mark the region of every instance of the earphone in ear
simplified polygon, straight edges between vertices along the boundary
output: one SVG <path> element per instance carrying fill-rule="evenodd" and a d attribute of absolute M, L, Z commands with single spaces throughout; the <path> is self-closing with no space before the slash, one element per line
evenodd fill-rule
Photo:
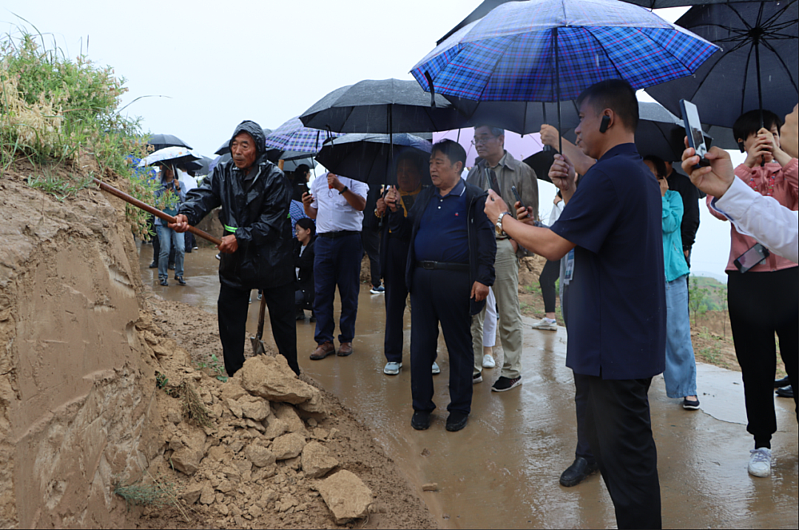
<path fill-rule="evenodd" d="M 599 130 L 600 133 L 605 133 L 607 130 L 610 124 L 610 116 L 606 115 L 602 117 L 602 118 Z"/>
<path fill-rule="evenodd" d="M 744 153 L 745 151 L 744 142 L 739 140 L 737 143 L 741 153 Z"/>

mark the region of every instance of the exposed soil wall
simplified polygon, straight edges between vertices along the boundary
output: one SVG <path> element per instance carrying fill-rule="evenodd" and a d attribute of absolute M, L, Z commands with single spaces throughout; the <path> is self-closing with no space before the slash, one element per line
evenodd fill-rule
<path fill-rule="evenodd" d="M 138 270 L 132 270 L 130 257 L 135 250 L 130 230 L 123 225 L 122 213 L 97 191 L 84 191 L 75 199 L 59 202 L 53 197 L 28 187 L 22 180 L 33 169 L 22 166 L 19 174 L 7 174 L 0 182 L 0 240 L 0 428 L 0 525 L 5 527 L 84 526 L 115 526 L 125 524 L 125 509 L 112 495 L 114 481 L 138 479 L 158 449 L 159 416 L 153 413 L 153 370 L 148 368 L 135 323 L 139 320 L 141 283 Z"/>

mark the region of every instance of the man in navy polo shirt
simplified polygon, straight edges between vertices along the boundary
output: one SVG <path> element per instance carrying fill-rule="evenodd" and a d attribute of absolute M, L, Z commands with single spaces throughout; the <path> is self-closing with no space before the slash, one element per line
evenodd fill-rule
<path fill-rule="evenodd" d="M 471 317 L 482 310 L 489 288 L 495 281 L 494 265 L 496 249 L 495 231 L 484 212 L 486 194 L 482 189 L 464 182 L 460 177 L 467 154 L 459 144 L 450 140 L 444 140 L 432 146 L 430 158 L 430 175 L 434 186 L 421 190 L 406 218 L 398 204 L 400 196 L 394 187 L 384 199 L 389 210 L 389 228 L 396 236 L 410 241 L 406 269 L 406 280 L 411 296 L 411 388 L 414 413 L 411 422 L 413 429 L 422 430 L 430 427 L 431 412 L 435 409 L 431 366 L 436 359 L 439 321 L 443 331 L 450 362 L 449 390 L 451 399 L 446 427 L 447 431 L 459 431 L 465 427 L 470 413 L 472 394 L 472 367 L 474 360 L 471 333 Z"/>
<path fill-rule="evenodd" d="M 618 528 L 661 528 L 661 507 L 656 448 L 652 434 L 647 392 L 653 376 L 663 371 L 665 362 L 665 298 L 661 227 L 661 201 L 658 184 L 635 149 L 634 136 L 638 120 L 638 105 L 633 89 L 623 80 L 607 80 L 587 88 L 577 100 L 581 121 L 576 131 L 578 148 L 598 162 L 581 177 L 580 184 L 557 222 L 548 230 L 521 215 L 520 222 L 507 215 L 507 206 L 493 193 L 486 203 L 486 214 L 522 246 L 551 260 L 561 259 L 570 249 L 575 248 L 575 267 L 569 293 L 567 364 L 588 387 L 586 428 L 590 444 L 614 504 Z M 573 168 L 569 166 L 569 178 L 573 178 Z M 525 213 L 520 207 L 517 216 Z"/>

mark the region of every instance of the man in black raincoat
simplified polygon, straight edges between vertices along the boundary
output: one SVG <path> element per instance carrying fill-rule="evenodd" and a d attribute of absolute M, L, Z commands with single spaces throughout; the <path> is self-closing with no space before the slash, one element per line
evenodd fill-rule
<path fill-rule="evenodd" d="M 170 227 L 179 232 L 185 232 L 189 225 L 195 225 L 214 209 L 221 206 L 220 218 L 225 230 L 219 249 L 221 256 L 219 272 L 221 287 L 218 302 L 219 335 L 222 343 L 226 370 L 231 377 L 244 363 L 245 330 L 250 292 L 254 289 L 262 289 L 268 309 L 274 339 L 279 351 L 295 373 L 299 374 L 296 347 L 296 327 L 294 319 L 293 250 L 289 209 L 292 192 L 291 183 L 281 170 L 267 160 L 262 127 L 252 121 L 245 121 L 237 126 L 230 141 L 231 160 L 220 163 L 198 188 L 191 190 Z"/>

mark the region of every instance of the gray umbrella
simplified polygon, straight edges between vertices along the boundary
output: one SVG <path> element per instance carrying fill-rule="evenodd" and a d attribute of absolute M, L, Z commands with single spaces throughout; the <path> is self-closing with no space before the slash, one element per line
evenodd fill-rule
<path fill-rule="evenodd" d="M 352 85 L 339 88 L 328 94 L 307 110 L 300 118 L 306 127 L 344 133 L 403 133 L 430 132 L 456 129 L 466 125 L 463 116 L 443 97 L 435 95 L 435 106 L 431 106 L 431 94 L 425 92 L 416 81 L 408 80 L 387 79 L 383 80 L 365 80 Z"/>

